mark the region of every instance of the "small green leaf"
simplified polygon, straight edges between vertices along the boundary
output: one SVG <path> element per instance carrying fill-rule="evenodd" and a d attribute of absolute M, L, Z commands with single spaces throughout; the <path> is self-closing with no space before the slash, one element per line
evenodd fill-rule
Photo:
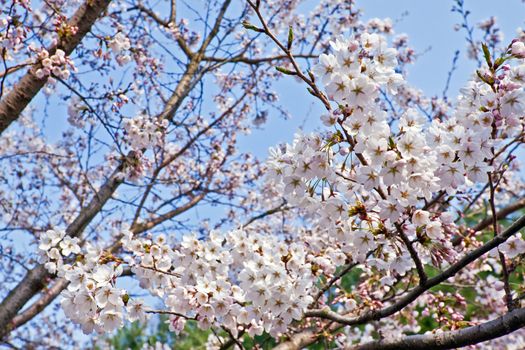
<path fill-rule="evenodd" d="M 393 138 L 391 137 L 389 137 L 388 141 L 388 145 L 390 149 L 394 149 L 396 148 L 396 144 Z"/>
<path fill-rule="evenodd" d="M 291 49 L 294 37 L 292 26 L 290 26 L 289 29 L 288 36 L 287 49 L 289 50 Z"/>
<path fill-rule="evenodd" d="M 484 82 L 492 86 L 492 85 L 494 82 L 494 78 L 490 76 L 485 76 L 478 70 L 476 70 L 476 72 L 479 78 Z"/>
<path fill-rule="evenodd" d="M 313 89 L 309 87 L 307 87 L 308 92 L 314 96 L 317 97 L 317 95 Z"/>
<path fill-rule="evenodd" d="M 260 33 L 264 32 L 264 29 L 260 28 L 257 27 L 245 20 L 242 21 L 242 26 L 246 29 L 255 31 Z"/>
<path fill-rule="evenodd" d="M 508 60 L 512 58 L 514 56 L 509 56 L 505 57 L 504 56 L 497 58 L 494 64 L 494 70 L 496 70 Z"/>
<path fill-rule="evenodd" d="M 488 66 L 491 68 L 493 67 L 492 64 L 492 62 L 490 52 L 486 44 L 484 43 L 483 42 L 482 47 L 483 53 Z"/>
<path fill-rule="evenodd" d="M 276 70 L 284 74 L 289 75 L 297 75 L 297 73 L 289 70 L 283 67 L 278 66 L 274 68 L 276 69 Z"/>
<path fill-rule="evenodd" d="M 496 70 L 504 61 L 505 60 L 501 57 L 499 57 L 499 59 L 498 57 L 494 63 L 494 69 Z"/>

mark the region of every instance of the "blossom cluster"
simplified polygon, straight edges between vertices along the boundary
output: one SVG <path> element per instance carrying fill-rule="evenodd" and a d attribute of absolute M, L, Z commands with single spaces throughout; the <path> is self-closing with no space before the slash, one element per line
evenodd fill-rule
<path fill-rule="evenodd" d="M 327 131 L 297 136 L 292 144 L 273 149 L 267 165 L 267 184 L 300 213 L 308 228 L 297 229 L 293 234 L 269 235 L 241 228 L 222 234 L 212 231 L 206 237 L 184 236 L 181 242 L 171 242 L 163 235 L 137 235 L 125 226 L 117 236 L 122 247 L 104 251 L 87 243 L 81 250 L 79 240 L 61 231 L 49 231 L 41 235 L 39 247 L 47 270 L 69 281 L 61 303 L 67 317 L 81 326 L 85 333 L 111 331 L 123 326 L 124 320 L 146 320 L 148 314 L 157 312 L 169 315 L 169 330 L 180 333 L 188 319 L 197 321 L 200 328 L 223 327 L 236 337 L 241 331 L 253 336 L 266 332 L 275 338 L 287 332 L 293 320 L 303 320 L 305 309 L 326 305 L 346 314 L 359 315 L 361 304 L 374 309 L 388 303 L 387 295 L 418 263 L 409 248 L 415 248 L 420 263 L 438 266 L 453 262 L 464 247 L 452 245 L 452 237 L 462 235 L 455 213 L 433 205 L 436 199 L 448 196 L 459 202 L 466 191 L 504 176 L 506 146 L 523 135 L 522 113 L 525 108 L 525 64 L 510 65 L 511 60 L 525 56 L 523 41 L 514 41 L 502 58 L 485 68 L 463 89 L 453 113 L 443 101 L 432 101 L 439 117 L 427 116 L 417 104 L 401 103 L 400 110 L 388 106 L 389 98 L 408 101 L 417 94 L 408 88 L 399 68 L 410 56 L 388 46 L 386 38 L 380 34 L 363 32 L 354 39 L 339 39 L 331 43 L 331 53 L 322 55 L 313 72 L 315 83 L 322 83 L 330 103 L 338 108 L 322 116 Z M 162 147 L 166 154 L 177 154 L 181 148 L 165 140 L 169 121 L 142 115 L 123 119 L 124 140 L 137 154 L 137 162 L 129 167 L 138 179 L 149 164 L 144 152 Z M 419 300 L 433 305 L 406 315 L 409 322 L 402 331 L 418 331 L 416 316 L 433 317 L 450 328 L 459 327 L 464 320 L 465 299 L 458 293 L 429 292 Z M 336 297 L 329 298 L 318 289 L 346 264 L 359 264 L 363 283 L 346 292 L 334 284 Z M 125 270 L 140 282 L 140 287 L 162 300 L 163 310 L 150 309 L 116 284 Z M 492 251 L 487 258 L 491 263 L 502 253 L 511 260 L 525 253 L 525 241 L 519 233 Z M 501 281 L 490 276 L 482 282 L 478 282 L 480 302 L 495 298 L 497 307 L 505 294 Z M 129 61 L 130 40 L 120 31 L 107 43 L 121 66 Z M 349 330 L 336 341 L 341 343 L 374 339 L 375 326 L 370 324 L 358 330 Z M 58 52 L 52 57 L 42 56 L 42 77 L 61 70 L 69 62 Z M 205 167 L 197 159 L 185 159 L 173 166 L 171 175 L 191 170 L 205 173 Z M 79 116 L 85 108 L 79 99 L 72 99 L 69 110 L 71 123 L 81 128 L 85 121 Z M 373 19 L 366 25 L 371 31 L 392 32 L 392 22 Z M 213 141 L 214 162 L 221 163 L 229 149 L 221 149 L 221 142 Z M 392 319 L 382 320 L 385 333 L 401 334 Z M 192 134 L 198 133 L 205 124 L 199 120 L 187 129 Z M 229 90 L 231 74 L 218 77 Z M 404 39 L 399 37 L 395 47 L 404 48 Z M 229 104 L 222 102 L 223 111 Z"/>
<path fill-rule="evenodd" d="M 45 268 L 51 273 L 55 273 L 64 266 L 63 257 L 67 257 L 72 254 L 79 254 L 80 252 L 79 239 L 66 236 L 66 231 L 48 230 L 40 236 L 39 244 L 39 248 L 45 256 Z"/>
<path fill-rule="evenodd" d="M 177 249 L 170 248 L 164 236 L 160 235 L 153 239 L 142 239 L 134 238 L 130 231 L 124 231 L 123 246 L 133 253 L 127 261 L 140 282 L 142 287 L 163 298 L 167 312 L 170 316 L 170 328 L 174 331 L 180 331 L 184 325 L 185 318 L 197 320 L 200 327 L 205 329 L 219 324 L 228 328 L 236 335 L 241 326 L 251 335 L 260 335 L 264 331 L 274 336 L 285 332 L 290 323 L 301 318 L 304 311 L 313 300 L 309 293 L 312 289 L 316 278 L 311 257 L 307 256 L 305 247 L 298 243 L 288 244 L 274 236 L 269 236 L 253 233 L 248 234 L 242 230 L 235 230 L 223 235 L 212 231 L 206 240 L 200 240 L 193 236 L 185 236 Z"/>
<path fill-rule="evenodd" d="M 42 65 L 36 69 L 35 74 L 39 79 L 50 76 L 52 74 L 57 77 L 63 79 L 68 79 L 72 71 L 76 71 L 74 63 L 68 56 L 66 56 L 64 51 L 60 49 L 57 49 L 54 54 L 50 56 L 48 51 L 45 49 L 43 49 L 38 52 L 38 60 Z"/>
<path fill-rule="evenodd" d="M 70 100 L 67 110 L 68 116 L 68 121 L 71 125 L 75 127 L 80 128 L 84 127 L 87 121 L 81 117 L 87 113 L 83 113 L 88 109 L 78 96 L 73 96 Z M 94 125 L 94 119 L 90 119 L 90 123 Z"/>
<path fill-rule="evenodd" d="M 123 122 L 123 126 L 126 137 L 126 141 L 130 147 L 134 150 L 140 151 L 144 149 L 150 149 L 159 145 L 163 139 L 163 131 L 168 127 L 168 122 L 166 119 L 162 120 L 157 120 L 144 114 L 142 114 L 132 118 L 126 118 Z"/>
<path fill-rule="evenodd" d="M 126 227 L 121 230 L 123 254 L 119 257 L 87 244 L 81 252 L 78 239 L 59 231 L 48 231 L 40 237 L 40 245 L 47 270 L 69 281 L 61 303 L 67 317 L 81 326 L 85 333 L 111 331 L 122 326 L 125 319 L 145 321 L 148 313 L 156 312 L 115 284 L 126 266 L 149 294 L 159 297 L 163 303 L 162 313 L 168 314 L 170 331 L 180 332 L 188 319 L 196 320 L 200 328 L 223 326 L 236 336 L 241 330 L 252 336 L 266 332 L 275 338 L 285 333 L 293 321 L 301 319 L 312 302 L 327 303 L 322 293 L 316 299 L 318 276 L 332 277 L 340 266 L 350 263 L 361 263 L 364 275 L 382 274 L 376 281 L 383 289 L 371 292 L 357 288 L 353 293 L 339 295 L 332 306 L 356 314 L 360 303 L 386 291 L 416 266 L 405 242 L 413 242 L 423 264 L 439 265 L 444 261 L 453 262 L 457 252 L 450 239 L 459 232 L 452 214 L 442 210 L 436 211 L 426 204 L 441 194 L 453 195 L 479 183 L 486 183 L 503 161 L 495 152 L 507 140 L 518 136 L 524 130 L 518 114 L 524 109 L 523 66 L 501 65 L 500 69 L 480 70 L 478 77 L 462 89 L 454 114 L 430 120 L 414 108 L 406 108 L 392 124 L 380 102 L 385 94 L 396 95 L 405 87 L 404 78 L 396 71 L 398 54 L 381 35 L 364 33 L 355 40 L 338 40 L 332 43 L 333 54 L 322 55 L 314 72 L 325 86 L 329 98 L 339 109 L 322 117 L 324 123 L 334 130 L 320 134 L 298 135 L 293 144 L 274 149 L 268 163 L 268 181 L 284 196 L 288 203 L 301 209 L 310 220 L 312 230 L 299 231 L 292 239 L 238 229 L 222 234 L 213 231 L 203 239 L 185 235 L 180 243 L 168 242 L 165 235 L 137 236 Z M 161 145 L 169 122 L 140 115 L 132 119 L 124 119 L 125 139 L 130 148 L 141 153 Z M 422 311 L 423 316 L 433 315 L 454 327 L 465 319 L 446 301 L 452 299 L 463 308 L 466 301 L 459 295 L 438 294 L 427 296 L 428 301 L 438 306 Z M 512 259 L 525 252 L 525 242 L 518 234 L 500 246 L 499 251 Z M 514 43 L 509 54 L 519 57 Z"/>
<path fill-rule="evenodd" d="M 164 236 L 160 235 L 153 239 L 137 239 L 129 230 L 123 229 L 122 245 L 130 254 L 121 260 L 90 245 L 80 254 L 78 239 L 70 237 L 59 231 L 49 231 L 41 237 L 39 248 L 45 252 L 45 265 L 49 272 L 64 278 L 70 283 L 63 293 L 61 304 L 67 317 L 79 324 L 85 333 L 109 331 L 122 327 L 125 309 L 129 320 L 146 320 L 146 309 L 141 301 L 130 298 L 124 290 L 116 287 L 116 278 L 122 274 L 123 262 L 129 265 L 143 288 L 162 298 L 166 308 L 163 312 L 170 314 L 170 330 L 179 332 L 183 329 L 186 319 L 195 319 L 202 329 L 219 324 L 227 327 L 236 334 L 241 326 L 251 335 L 260 335 L 264 331 L 274 336 L 284 333 L 291 322 L 300 319 L 304 311 L 312 301 L 311 293 L 318 274 L 323 272 L 321 262 L 306 254 L 306 248 L 299 243 L 288 244 L 277 238 L 235 230 L 225 235 L 212 232 L 207 240 L 202 241 L 190 236 L 184 237 L 178 249 L 171 249 Z M 70 254 L 77 254 L 77 258 L 64 262 Z"/>
<path fill-rule="evenodd" d="M 119 65 L 122 66 L 128 63 L 132 59 L 128 52 L 131 46 L 130 41 L 122 32 L 119 32 L 109 41 L 108 46 L 112 51 Z"/>
<path fill-rule="evenodd" d="M 57 33 L 60 38 L 65 38 L 70 37 L 76 35 L 78 28 L 77 26 L 73 26 L 69 24 L 66 17 L 64 16 L 57 16 L 54 20 L 54 24 L 56 33 Z"/>
<path fill-rule="evenodd" d="M 364 34 L 357 40 L 338 40 L 332 43 L 333 54 L 321 55 L 319 64 L 313 69 L 318 79 L 324 83 L 328 97 L 339 105 L 338 110 L 322 117 L 326 125 L 335 127 L 337 131 L 326 134 L 298 135 L 293 144 L 274 151 L 269 162 L 270 178 L 282 191 L 289 202 L 301 208 L 321 222 L 319 226 L 333 232 L 340 232 L 342 238 L 334 242 L 327 240 L 318 244 L 334 247 L 334 243 L 346 253 L 352 253 L 354 261 L 362 261 L 367 251 L 386 244 L 392 254 L 370 260 L 386 272 L 386 285 L 395 282 L 389 272 L 396 271 L 402 275 L 414 266 L 405 246 L 398 246 L 398 234 L 406 235 L 421 254 L 422 262 L 438 264 L 444 259 L 450 261 L 455 255 L 450 239 L 457 230 L 452 213 L 430 211 L 424 204 L 445 193 L 451 195 L 480 183 L 486 183 L 491 172 L 505 160 L 495 154 L 494 148 L 503 146 L 505 141 L 519 136 L 524 128 L 520 116 L 525 106 L 525 92 L 523 88 L 523 64 L 515 66 L 503 65 L 495 72 L 486 70 L 479 73 L 480 78 L 472 81 L 461 92 L 455 112 L 451 117 L 430 119 L 414 108 L 406 108 L 394 122 L 389 124 L 386 111 L 379 102 L 384 93 L 394 95 L 406 84 L 400 74 L 396 73 L 396 49 L 388 48 L 385 38 L 377 34 Z M 525 252 L 522 243 L 516 244 L 521 249 L 512 255 Z M 439 252 L 435 248 L 435 243 L 439 243 Z"/>
<path fill-rule="evenodd" d="M 123 289 L 116 287 L 116 279 L 121 275 L 123 270 L 122 265 L 112 259 L 103 251 L 89 244 L 81 251 L 78 238 L 72 238 L 63 231 L 49 230 L 40 237 L 39 249 L 43 252 L 44 265 L 49 272 L 65 279 L 68 283 L 67 289 L 62 292 L 61 306 L 67 317 L 77 324 L 81 325 L 83 332 L 87 334 L 95 331 L 100 333 L 115 330 L 123 325 L 125 311 L 127 310 L 127 319 L 133 321 L 137 320 L 145 321 L 147 316 L 142 302 L 137 299 L 130 299 Z"/>
<path fill-rule="evenodd" d="M 17 26 L 13 24 L 14 20 L 10 15 L 4 18 L 0 18 L 0 28 L 6 28 L 6 30 L 0 30 L 0 47 L 8 49 L 15 51 L 15 52 L 19 50 L 23 42 L 27 35 L 26 29 L 22 26 Z"/>

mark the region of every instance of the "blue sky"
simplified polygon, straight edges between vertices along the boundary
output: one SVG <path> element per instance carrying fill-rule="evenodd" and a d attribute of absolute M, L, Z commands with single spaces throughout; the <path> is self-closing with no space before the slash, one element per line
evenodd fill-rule
<path fill-rule="evenodd" d="M 428 96 L 441 95 L 446 83 L 447 75 L 451 67 L 455 51 L 460 50 L 457 68 L 450 82 L 449 97 L 454 99 L 460 89 L 475 71 L 477 64 L 467 58 L 467 44 L 464 31 L 455 31 L 454 26 L 462 21 L 459 14 L 451 12 L 454 0 L 357 0 L 357 6 L 363 10 L 363 21 L 376 17 L 381 18 L 389 17 L 396 22 L 394 29 L 396 34 L 404 33 L 408 35 L 410 44 L 418 53 L 424 52 L 413 65 L 409 67 L 408 80 L 414 87 L 422 90 Z M 320 102 L 307 92 L 305 85 L 292 77 L 286 77 L 276 85 L 280 100 L 292 117 L 285 120 L 270 111 L 267 122 L 262 129 L 254 129 L 251 134 L 240 138 L 240 147 L 243 152 L 251 152 L 263 160 L 268 156 L 268 148 L 283 142 L 292 142 L 294 133 L 303 127 L 306 132 L 321 127 L 320 115 L 325 111 Z M 470 10 L 469 21 L 471 25 L 495 15 L 504 34 L 504 43 L 510 42 L 515 36 L 517 27 L 525 27 L 525 4 L 520 0 L 503 0 L 498 3 L 492 0 L 465 0 L 466 8 Z M 200 213 L 213 218 L 214 214 L 220 215 L 220 209 L 204 207 L 187 215 L 197 220 Z M 481 31 L 477 30 L 474 36 L 476 40 L 481 37 Z"/>
<path fill-rule="evenodd" d="M 451 11 L 454 0 L 357 0 L 357 7 L 363 11 L 362 20 L 367 20 L 374 17 L 383 18 L 389 17 L 396 23 L 394 29 L 396 34 L 404 33 L 408 35 L 410 44 L 418 53 L 423 53 L 409 69 L 408 80 L 412 86 L 421 89 L 428 96 L 441 95 L 447 79 L 447 74 L 451 67 L 455 51 L 460 49 L 460 55 L 457 64 L 457 69 L 452 77 L 448 94 L 453 100 L 460 89 L 475 71 L 476 63 L 466 57 L 467 45 L 464 30 L 456 31 L 453 26 L 463 21 L 460 15 Z M 304 86 L 291 78 L 279 85 L 280 98 L 292 116 L 291 120 L 283 120 L 270 114 L 264 129 L 256 130 L 242 141 L 243 148 L 261 157 L 266 157 L 268 148 L 282 142 L 291 142 L 294 133 L 300 126 L 304 126 L 307 132 L 320 126 L 319 117 L 323 110 L 319 102 L 307 93 Z M 471 11 L 468 22 L 472 25 L 491 16 L 496 17 L 504 35 L 504 43 L 510 42 L 516 35 L 516 28 L 525 26 L 525 3 L 520 0 L 465 0 L 465 8 Z M 474 39 L 481 39 L 481 31 L 477 28 L 474 33 Z"/>
<path fill-rule="evenodd" d="M 413 86 L 423 90 L 427 96 L 440 95 L 443 90 L 455 51 L 459 49 L 461 53 L 457 65 L 457 69 L 452 78 L 449 91 L 452 98 L 456 95 L 460 87 L 464 85 L 475 70 L 476 64 L 466 58 L 465 31 L 455 31 L 454 26 L 462 20 L 458 14 L 451 12 L 453 0 L 357 0 L 357 6 L 363 10 L 363 20 L 377 17 L 382 18 L 389 17 L 397 22 L 394 28 L 396 33 L 406 33 L 413 48 L 419 53 L 425 52 L 409 69 L 408 80 Z M 251 135 L 241 138 L 241 151 L 250 152 L 263 159 L 267 156 L 269 147 L 274 146 L 282 142 L 291 142 L 295 131 L 302 125 L 308 132 L 320 126 L 319 118 L 323 110 L 319 102 L 307 93 L 304 85 L 291 77 L 278 84 L 279 97 L 291 115 L 291 119 L 285 121 L 271 112 L 268 117 L 268 122 L 263 129 L 253 131 Z M 520 0 L 465 0 L 467 9 L 471 11 L 469 20 L 472 25 L 491 16 L 496 16 L 505 36 L 504 42 L 510 42 L 515 35 L 517 27 L 525 27 L 525 4 Z M 475 38 L 480 38 L 480 31 L 476 31 Z"/>

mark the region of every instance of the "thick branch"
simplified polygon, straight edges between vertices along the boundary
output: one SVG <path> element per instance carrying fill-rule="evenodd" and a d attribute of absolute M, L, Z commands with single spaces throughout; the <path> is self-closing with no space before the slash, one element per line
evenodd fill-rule
<path fill-rule="evenodd" d="M 14 121 L 18 118 L 20 114 L 46 83 L 47 77 L 38 79 L 31 70 L 27 72 L 5 97 L 0 102 L 0 135 Z M 58 49 L 62 49 L 68 56 L 74 50 L 89 31 L 97 19 L 106 9 L 111 0 L 87 0 L 79 7 L 67 24 L 78 28 L 76 34 L 61 38 L 57 44 L 48 50 L 52 54 Z M 36 70 L 41 66 L 38 62 L 32 70 Z"/>
<path fill-rule="evenodd" d="M 317 340 L 319 336 L 317 330 L 309 329 L 302 332 L 296 334 L 291 337 L 288 341 L 281 343 L 274 348 L 276 350 L 296 350 L 301 349 L 313 343 Z"/>
<path fill-rule="evenodd" d="M 13 320 L 28 301 L 45 287 L 46 283 L 51 277 L 42 265 L 38 265 L 27 273 L 23 280 L 10 292 L 0 305 L 0 339 L 7 335 L 14 326 Z M 220 26 L 231 0 L 226 0 L 223 4 L 215 24 L 212 30 L 201 46 L 198 52 L 193 56 L 175 90 L 160 116 L 166 118 L 171 118 L 178 109 L 191 89 L 193 78 L 197 72 L 204 53 L 211 41 L 218 33 Z M 123 170 L 119 166 L 108 181 L 95 196 L 87 207 L 81 211 L 79 215 L 67 229 L 67 235 L 78 236 L 100 210 L 122 181 L 119 173 Z M 102 13 L 109 3 L 109 1 L 96 0 L 87 2 L 77 10 L 70 23 L 74 24 L 78 23 L 79 29 L 77 35 L 59 43 L 59 47 L 63 49 L 66 53 L 70 53 L 89 29 L 97 17 Z M 22 94 L 23 105 L 16 115 L 6 113 L 2 114 L 2 110 L 12 105 L 9 101 L 16 101 L 17 107 L 20 102 L 18 98 L 11 97 L 17 89 L 17 85 L 0 104 L 0 133 L 14 120 L 36 94 L 46 81 L 38 82 L 29 71 L 24 78 L 29 81 L 31 86 L 41 84 L 31 95 Z M 180 212 L 180 207 L 161 217 L 167 220 Z M 10 116 L 11 120 L 2 128 L 4 117 Z M 45 301 L 41 298 L 37 303 L 48 305 L 52 300 Z M 148 224 L 149 229 L 163 221 L 155 220 L 154 225 Z M 186 210 L 194 206 L 195 202 L 191 200 Z M 95 17 L 93 12 L 96 8 L 100 11 Z M 139 226 L 138 231 L 148 229 Z M 79 37 L 76 42 L 72 39 Z M 38 309 L 35 304 L 33 310 Z"/>
<path fill-rule="evenodd" d="M 474 326 L 458 330 L 439 333 L 420 335 L 414 335 L 395 340 L 391 339 L 385 339 L 361 345 L 351 348 L 353 350 L 403 350 L 408 349 L 415 350 L 419 349 L 423 350 L 432 349 L 452 349 L 482 342 L 503 336 L 519 329 L 525 325 L 525 309 L 521 308 L 513 311 L 503 316 L 491 321 Z"/>
<path fill-rule="evenodd" d="M 368 312 L 360 316 L 354 317 L 347 317 L 339 314 L 328 309 L 322 310 L 313 310 L 305 312 L 305 316 L 310 317 L 316 317 L 328 319 L 346 325 L 353 325 L 362 324 L 367 322 L 384 318 L 394 314 L 402 309 L 417 299 L 418 297 L 429 289 L 443 282 L 454 275 L 465 267 L 496 247 L 503 243 L 525 226 L 525 216 L 522 217 L 516 221 L 506 230 L 482 246 L 474 250 L 467 254 L 461 259 L 436 276 L 427 280 L 426 282 L 417 286 L 398 300 L 396 303 L 382 309 Z"/>
<path fill-rule="evenodd" d="M 215 23 L 209 35 L 204 39 L 202 44 L 198 51 L 194 54 L 192 54 L 190 61 L 179 83 L 168 101 L 164 110 L 158 117 L 164 119 L 171 120 L 185 98 L 189 93 L 191 89 L 189 88 L 192 84 L 193 79 L 198 71 L 201 62 L 209 45 L 218 33 L 226 11 L 232 0 L 225 0 L 222 6 Z"/>
<path fill-rule="evenodd" d="M 18 328 L 30 320 L 34 317 L 44 309 L 67 287 L 68 283 L 65 279 L 59 279 L 53 286 L 46 290 L 40 298 L 29 307 L 17 316 L 13 318 L 12 325 L 12 329 Z"/>
<path fill-rule="evenodd" d="M 497 220 L 501 220 L 506 218 L 509 215 L 521 209 L 525 208 L 525 198 L 517 201 L 507 206 L 502 208 L 497 212 L 496 216 Z M 483 230 L 489 226 L 493 223 L 493 216 L 488 216 L 471 229 L 475 232 Z M 452 244 L 455 246 L 459 245 L 462 241 L 464 237 L 460 235 L 452 238 Z"/>
<path fill-rule="evenodd" d="M 319 329 L 318 327 L 314 327 L 306 329 L 301 332 L 292 335 L 289 340 L 283 342 L 274 347 L 274 350 L 297 350 L 302 349 L 310 345 L 319 341 L 323 334 L 332 333 L 336 332 L 344 326 L 336 323 L 332 323 L 327 326 L 326 329 Z"/>
<path fill-rule="evenodd" d="M 29 300 L 42 289 L 44 288 L 48 280 L 52 277 L 43 266 L 39 264 L 29 271 L 19 284 L 13 289 L 10 292 L 0 305 L 0 339 L 4 337 L 14 326 L 11 322 L 16 315 Z M 126 165 L 124 160 L 106 182 L 94 196 L 88 205 L 82 209 L 74 221 L 70 224 L 66 230 L 66 234 L 73 237 L 79 236 L 113 194 L 122 181 L 121 173 Z"/>

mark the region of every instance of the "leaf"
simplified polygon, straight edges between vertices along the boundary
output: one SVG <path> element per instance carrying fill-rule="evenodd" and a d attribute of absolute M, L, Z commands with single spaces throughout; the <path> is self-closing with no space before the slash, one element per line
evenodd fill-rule
<path fill-rule="evenodd" d="M 492 86 L 493 82 L 494 84 L 494 79 L 491 77 L 487 77 L 481 74 L 482 73 L 478 70 L 476 70 L 477 76 L 484 82 Z"/>
<path fill-rule="evenodd" d="M 246 29 L 255 31 L 261 33 L 265 32 L 264 31 L 264 29 L 260 28 L 257 27 L 245 20 L 242 21 L 242 26 Z"/>
<path fill-rule="evenodd" d="M 289 50 L 291 49 L 294 37 L 292 26 L 290 26 L 289 29 L 288 36 L 287 49 Z"/>
<path fill-rule="evenodd" d="M 307 91 L 312 95 L 316 97 L 317 97 L 317 95 L 313 89 L 309 87 L 307 87 Z"/>
<path fill-rule="evenodd" d="M 482 47 L 483 53 L 486 61 L 489 67 L 491 68 L 493 67 L 491 57 L 490 52 L 486 44 L 484 43 L 483 42 Z"/>
<path fill-rule="evenodd" d="M 276 70 L 284 74 L 289 75 L 297 75 L 297 73 L 289 70 L 283 67 L 278 66 L 274 68 L 276 69 Z"/>
<path fill-rule="evenodd" d="M 504 63 L 511 58 L 512 58 L 512 56 L 502 57 L 504 56 L 497 58 L 494 64 L 494 70 L 496 70 Z"/>

